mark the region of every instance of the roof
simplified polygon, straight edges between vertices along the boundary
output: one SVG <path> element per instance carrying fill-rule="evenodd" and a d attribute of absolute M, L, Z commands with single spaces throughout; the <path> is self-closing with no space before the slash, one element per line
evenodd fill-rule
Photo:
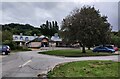
<path fill-rule="evenodd" d="M 38 37 L 26 43 L 35 42 L 40 42 L 44 39 L 50 40 L 46 37 L 44 37 L 40 38 L 42 37 Z"/>
<path fill-rule="evenodd" d="M 13 35 L 13 41 L 29 41 L 33 40 L 39 36 L 27 36 L 21 35 L 23 36 L 19 35 Z"/>
<path fill-rule="evenodd" d="M 61 37 L 60 39 L 59 36 L 52 36 L 51 39 L 53 41 L 62 41 Z"/>

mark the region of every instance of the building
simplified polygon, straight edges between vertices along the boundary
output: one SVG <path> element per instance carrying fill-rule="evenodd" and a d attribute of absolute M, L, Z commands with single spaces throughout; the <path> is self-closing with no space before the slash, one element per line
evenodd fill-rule
<path fill-rule="evenodd" d="M 24 36 L 21 32 L 20 35 L 13 35 L 13 41 L 17 42 L 15 43 L 18 43 L 16 44 L 21 46 L 26 45 L 26 43 L 33 40 L 39 36 L 35 36 L 37 35 L 35 33 L 34 36 Z"/>
<path fill-rule="evenodd" d="M 62 43 L 62 39 L 58 36 L 57 32 L 56 34 L 53 34 L 55 35 L 51 37 L 50 44 L 51 46 L 53 44 L 58 47 L 59 45 L 60 47 Z"/>
<path fill-rule="evenodd" d="M 27 44 L 28 47 L 33 48 L 48 47 L 49 45 L 49 38 L 43 35 L 42 35 L 38 37 L 33 40 L 29 41 Z"/>

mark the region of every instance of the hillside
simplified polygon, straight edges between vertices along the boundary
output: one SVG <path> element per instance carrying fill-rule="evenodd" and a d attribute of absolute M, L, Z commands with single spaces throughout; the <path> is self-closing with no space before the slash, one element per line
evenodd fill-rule
<path fill-rule="evenodd" d="M 41 33 L 39 29 L 40 28 L 35 28 L 35 27 L 28 24 L 20 24 L 10 23 L 12 24 L 8 24 L 2 25 L 2 31 L 6 31 L 6 30 L 12 33 L 13 34 L 15 34 L 20 35 L 18 34 L 23 33 L 23 35 L 35 35 L 33 34 L 41 35 Z"/>

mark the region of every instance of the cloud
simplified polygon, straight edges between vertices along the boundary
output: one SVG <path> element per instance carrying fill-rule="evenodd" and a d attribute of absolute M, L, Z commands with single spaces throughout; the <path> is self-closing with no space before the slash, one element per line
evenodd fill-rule
<path fill-rule="evenodd" d="M 89 5 L 93 6 L 94 5 L 96 9 L 99 9 L 102 15 L 106 15 L 108 16 L 108 20 L 114 28 L 113 29 L 113 30 L 117 30 L 118 24 L 117 18 L 118 16 L 118 11 L 117 13 L 118 9 L 117 2 L 94 2 L 84 3 L 84 1 L 82 2 L 76 1 L 72 1 L 74 2 L 3 2 L 2 5 L 2 10 L 1 8 L 0 12 L 2 12 L 2 21 L 0 21 L 0 23 L 4 24 L 7 23 L 13 23 L 11 22 L 17 23 L 21 23 L 25 24 L 28 23 L 37 27 L 39 27 L 43 22 L 44 24 L 46 20 L 53 21 L 53 20 L 57 20 L 59 23 L 60 24 L 63 18 L 70 14 L 70 13 L 73 9 L 77 7 L 80 8 L 84 5 Z"/>

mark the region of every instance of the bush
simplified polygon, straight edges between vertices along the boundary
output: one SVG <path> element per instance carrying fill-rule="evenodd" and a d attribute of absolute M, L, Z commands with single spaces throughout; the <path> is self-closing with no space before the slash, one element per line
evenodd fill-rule
<path fill-rule="evenodd" d="M 112 36 L 112 42 L 111 40 L 112 44 L 113 44 L 119 47 L 120 49 L 120 37 L 118 36 L 114 36 L 116 35 Z"/>
<path fill-rule="evenodd" d="M 7 40 L 6 40 L 2 43 L 5 45 L 6 45 L 10 46 L 11 50 L 15 50 L 24 51 L 30 51 L 32 50 L 25 46 L 22 47 L 17 45 L 16 42 Z"/>
<path fill-rule="evenodd" d="M 9 40 L 5 40 L 3 43 L 3 45 L 7 45 L 10 46 L 11 50 L 15 50 L 17 48 L 17 44 L 14 42 Z"/>
<path fill-rule="evenodd" d="M 27 47 L 22 47 L 22 51 L 31 51 L 31 49 Z"/>
<path fill-rule="evenodd" d="M 22 51 L 30 51 L 32 50 L 27 47 L 23 46 L 24 47 L 18 46 L 16 46 L 15 50 Z"/>

